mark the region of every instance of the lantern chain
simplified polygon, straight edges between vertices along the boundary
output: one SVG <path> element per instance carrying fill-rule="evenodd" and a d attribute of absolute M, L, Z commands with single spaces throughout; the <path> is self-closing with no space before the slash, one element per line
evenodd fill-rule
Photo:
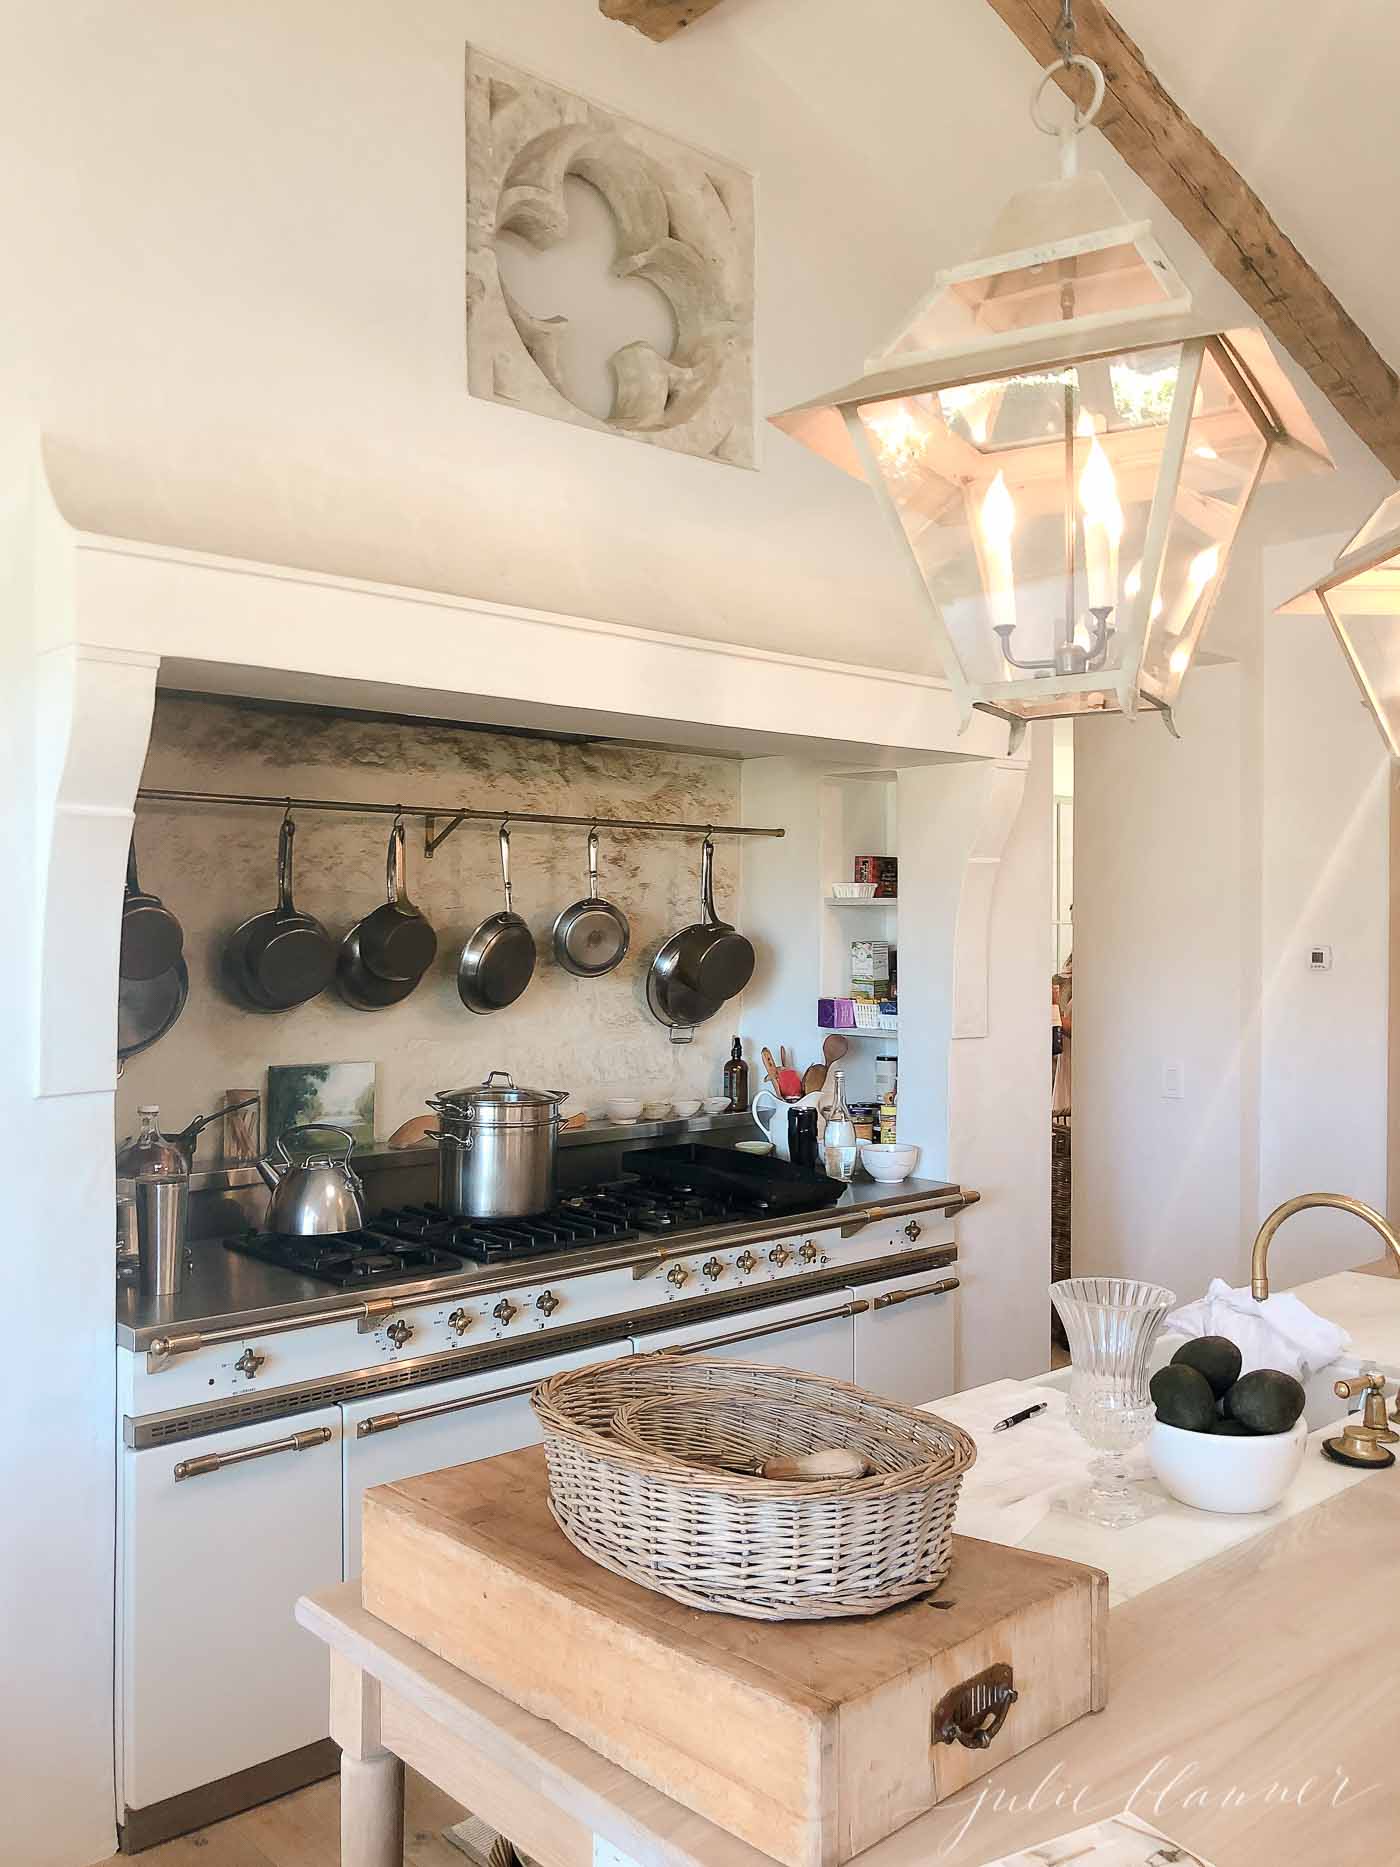
<path fill-rule="evenodd" d="M 1073 9 L 1073 0 L 1062 0 L 1060 19 L 1055 36 L 1055 43 L 1061 56 L 1062 65 L 1067 69 L 1073 64 L 1075 37 L 1075 23 Z"/>

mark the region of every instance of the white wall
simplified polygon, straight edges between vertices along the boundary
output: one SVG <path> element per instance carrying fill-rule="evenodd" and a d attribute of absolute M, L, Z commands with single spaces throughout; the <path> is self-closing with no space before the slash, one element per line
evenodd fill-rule
<path fill-rule="evenodd" d="M 1302 1190 L 1344 1191 L 1384 1207 L 1386 1188 L 1388 881 L 1386 762 L 1380 740 L 1324 620 L 1272 616 L 1272 605 L 1329 558 L 1328 541 L 1313 539 L 1232 571 L 1222 634 L 1242 657 L 1237 664 L 1197 667 L 1184 689 L 1178 745 L 1152 721 L 1085 723 L 1075 733 L 1074 1268 L 1156 1278 L 1190 1298 L 1216 1274 L 1242 1283 L 1254 1232 L 1272 1206 Z M 1350 1219 L 1323 1214 L 1295 1219 L 1277 1248 L 1281 1283 L 1368 1260 L 1374 1241 Z M 1309 972 L 1305 948 L 1318 940 L 1334 946 L 1334 970 Z M 1182 1065 L 1183 1098 L 1163 1096 L 1163 1068 Z"/>

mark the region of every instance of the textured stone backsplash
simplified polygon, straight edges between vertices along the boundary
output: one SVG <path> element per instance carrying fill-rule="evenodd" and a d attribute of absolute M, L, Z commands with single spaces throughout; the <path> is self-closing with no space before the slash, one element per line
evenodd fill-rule
<path fill-rule="evenodd" d="M 651 954 L 667 935 L 698 917 L 699 839 L 602 831 L 599 889 L 630 918 L 631 946 L 620 968 L 600 980 L 574 979 L 553 962 L 549 934 L 558 911 L 587 893 L 585 830 L 517 824 L 510 839 L 515 905 L 535 934 L 539 957 L 534 978 L 516 1005 L 485 1017 L 467 1012 L 455 991 L 456 956 L 470 927 L 502 905 L 497 837 L 491 824 L 465 823 L 430 861 L 424 861 L 421 819 L 408 822 L 407 889 L 438 932 L 438 957 L 418 989 L 400 1006 L 369 1014 L 345 1006 L 332 987 L 312 1003 L 284 1014 L 251 1013 L 232 1002 L 220 982 L 221 941 L 243 918 L 275 904 L 278 815 L 267 809 L 142 803 L 136 814 L 141 883 L 161 897 L 181 919 L 191 980 L 187 1010 L 167 1038 L 127 1064 L 117 1091 L 117 1135 L 134 1131 L 138 1103 L 158 1102 L 167 1128 L 213 1106 L 225 1087 L 266 1088 L 267 1065 L 372 1059 L 377 1065 L 377 1128 L 382 1136 L 424 1109 L 425 1097 L 507 1068 L 521 1084 L 570 1090 L 567 1110 L 600 1110 L 608 1095 L 695 1096 L 718 1093 L 730 1037 L 740 1029 L 738 1001 L 678 1047 L 647 1010 L 644 987 Z M 161 787 L 451 804 L 723 824 L 738 817 L 739 767 L 732 761 L 635 746 L 563 743 L 441 727 L 159 696 L 143 783 Z M 295 901 L 337 937 L 383 898 L 388 818 L 305 811 L 297 814 Z M 737 843 L 720 838 L 716 856 L 717 909 L 732 918 L 739 866 Z M 200 1157 L 219 1149 L 217 1124 Z"/>

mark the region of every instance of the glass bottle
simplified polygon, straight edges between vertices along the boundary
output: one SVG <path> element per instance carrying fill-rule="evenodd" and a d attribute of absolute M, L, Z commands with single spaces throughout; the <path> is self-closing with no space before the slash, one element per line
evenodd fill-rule
<path fill-rule="evenodd" d="M 731 1109 L 740 1113 L 749 1109 L 749 1068 L 743 1057 L 740 1037 L 735 1036 L 732 1041 L 730 1058 L 724 1066 L 722 1086 L 724 1094 L 729 1097 Z"/>
<path fill-rule="evenodd" d="M 830 1177 L 848 1182 L 853 1179 L 857 1160 L 857 1144 L 855 1126 L 845 1099 L 844 1072 L 838 1069 L 833 1072 L 834 1099 L 822 1131 L 822 1148 L 825 1171 Z"/>

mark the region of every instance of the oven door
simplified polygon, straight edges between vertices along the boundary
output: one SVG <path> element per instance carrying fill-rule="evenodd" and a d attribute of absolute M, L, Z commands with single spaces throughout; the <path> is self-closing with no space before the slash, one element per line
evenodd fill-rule
<path fill-rule="evenodd" d="M 956 1391 L 955 1369 L 958 1277 L 955 1266 L 861 1286 L 854 1294 L 868 1305 L 854 1321 L 855 1365 L 855 1383 L 879 1395 L 914 1406 L 937 1400 Z"/>
<path fill-rule="evenodd" d="M 551 1374 L 632 1353 L 626 1338 L 592 1348 L 548 1357 L 343 1405 L 343 1540 L 346 1580 L 360 1574 L 362 1502 L 365 1489 L 445 1467 L 480 1460 L 537 1443 L 541 1437 L 528 1399 L 534 1386 Z"/>
<path fill-rule="evenodd" d="M 853 1320 L 866 1299 L 841 1290 L 813 1296 L 794 1296 L 754 1310 L 633 1337 L 633 1347 L 638 1354 L 665 1349 L 714 1355 L 792 1368 L 849 1382 L 853 1379 L 854 1359 Z"/>

